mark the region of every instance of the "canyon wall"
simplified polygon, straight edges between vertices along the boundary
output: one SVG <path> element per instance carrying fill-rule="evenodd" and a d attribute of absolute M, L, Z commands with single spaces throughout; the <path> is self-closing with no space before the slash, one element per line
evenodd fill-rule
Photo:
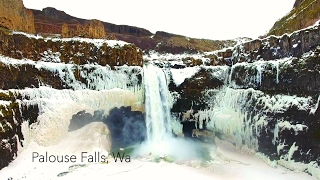
<path fill-rule="evenodd" d="M 19 153 L 18 151 L 29 145 L 31 139 L 44 146 L 51 145 L 59 142 L 68 133 L 68 126 L 73 116 L 83 111 L 93 115 L 98 111 L 101 119 L 95 119 L 112 125 L 118 123 L 108 117 L 109 112 L 113 109 L 112 113 L 119 118 L 115 121 L 124 121 L 116 114 L 121 114 L 122 110 L 117 110 L 124 108 L 128 112 L 128 116 L 122 118 L 128 119 L 125 123 L 137 123 L 134 118 L 130 119 L 130 114 L 140 121 L 143 116 L 142 64 L 143 64 L 142 51 L 135 46 L 121 41 L 109 40 L 97 40 L 82 38 L 67 39 L 53 38 L 45 38 L 22 33 L 15 33 L 4 29 L 0 34 L 0 90 L 0 134 L 1 138 L 0 145 L 0 168 L 7 166 Z M 114 134 L 116 126 L 110 126 L 111 137 L 117 139 Z M 142 136 L 133 140 L 144 140 Z M 55 131 L 52 127 L 59 126 Z"/>
<path fill-rule="evenodd" d="M 217 57 L 224 60 L 229 65 L 221 66 L 206 66 L 182 67 L 175 69 L 173 65 L 165 69 L 168 73 L 170 82 L 169 87 L 171 94 L 174 98 L 172 113 L 184 125 L 183 129 L 185 137 L 192 137 L 193 129 L 198 129 L 202 131 L 212 131 L 220 138 L 231 142 L 238 147 L 248 147 L 267 156 L 270 160 L 287 167 L 287 162 L 301 162 L 307 165 L 302 169 L 310 174 L 311 170 L 307 167 L 319 167 L 320 149 L 319 133 L 320 125 L 320 74 L 319 37 L 319 26 L 294 33 L 290 36 L 274 37 L 274 36 L 242 43 L 232 48 L 222 50 L 216 53 Z M 205 136 L 199 139 L 206 140 Z"/>
<path fill-rule="evenodd" d="M 25 8 L 22 1 L 20 0 L 1 0 L 0 3 L 0 27 L 3 27 L 8 29 L 13 30 L 21 31 L 31 33 L 35 33 L 34 21 L 34 17 L 32 11 Z"/>
<path fill-rule="evenodd" d="M 72 63 L 80 65 L 90 63 L 96 63 L 103 66 L 106 65 L 115 66 L 119 65 L 142 66 L 142 51 L 134 45 L 120 41 L 93 40 L 87 39 L 71 39 L 49 38 L 44 38 L 37 36 L 29 36 L 22 33 L 15 33 L 11 34 L 10 32 L 0 31 L 0 52 L 2 55 L 18 59 L 22 59 L 24 58 L 36 61 L 47 58 L 47 61 L 58 61 L 66 63 Z"/>

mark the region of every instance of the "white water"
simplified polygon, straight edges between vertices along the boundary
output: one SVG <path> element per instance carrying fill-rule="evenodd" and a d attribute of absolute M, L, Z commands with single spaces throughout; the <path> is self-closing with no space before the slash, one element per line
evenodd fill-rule
<path fill-rule="evenodd" d="M 182 129 L 180 124 L 180 127 L 175 119 L 171 119 L 170 110 L 172 106 L 173 101 L 172 96 L 169 92 L 165 74 L 163 70 L 150 64 L 146 64 L 143 69 L 144 71 L 145 97 L 146 126 L 147 130 L 147 141 L 140 146 L 136 148 L 136 150 L 133 154 L 133 156 L 147 156 L 151 155 L 156 158 L 161 157 L 169 157 L 174 160 L 179 161 L 201 158 L 201 146 L 197 143 L 180 138 L 173 137 L 173 130 L 182 134 Z"/>
<path fill-rule="evenodd" d="M 157 68 L 150 64 L 144 66 L 144 71 L 145 93 L 145 99 L 146 119 L 147 135 L 148 141 L 151 141 L 157 143 L 161 142 L 172 136 L 171 120 L 170 116 L 169 97 L 169 93 L 164 72 L 161 69 Z"/>

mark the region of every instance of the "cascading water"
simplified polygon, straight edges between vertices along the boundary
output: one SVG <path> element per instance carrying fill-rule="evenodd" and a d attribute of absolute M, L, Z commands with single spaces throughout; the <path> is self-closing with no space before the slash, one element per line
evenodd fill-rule
<path fill-rule="evenodd" d="M 199 144 L 185 139 L 179 138 L 174 137 L 172 131 L 172 124 L 176 124 L 175 120 L 171 119 L 170 108 L 171 110 L 170 101 L 170 96 L 167 83 L 165 74 L 163 70 L 151 64 L 145 64 L 143 68 L 144 73 L 145 97 L 146 122 L 147 134 L 147 141 L 145 142 L 135 149 L 133 156 L 140 156 L 151 155 L 156 158 L 159 157 L 168 157 L 174 160 L 180 161 L 182 160 L 197 159 L 201 158 L 203 152 L 203 148 Z"/>
<path fill-rule="evenodd" d="M 157 68 L 150 64 L 144 66 L 143 71 L 144 69 L 145 91 L 145 101 L 146 117 L 147 137 L 148 141 L 157 142 L 161 142 L 168 138 L 172 136 L 171 120 L 170 116 L 169 99 L 169 94 L 166 81 L 165 74 L 161 69 Z"/>

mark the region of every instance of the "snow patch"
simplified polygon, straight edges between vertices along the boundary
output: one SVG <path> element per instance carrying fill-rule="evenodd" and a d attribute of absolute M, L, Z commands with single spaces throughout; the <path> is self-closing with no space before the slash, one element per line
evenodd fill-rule
<path fill-rule="evenodd" d="M 171 71 L 173 80 L 176 85 L 177 86 L 178 86 L 184 82 L 186 78 L 187 79 L 188 79 L 195 75 L 198 71 L 199 73 L 200 67 L 196 66 L 197 67 L 187 67 L 183 69 L 175 69 L 171 68 L 170 71 Z"/>

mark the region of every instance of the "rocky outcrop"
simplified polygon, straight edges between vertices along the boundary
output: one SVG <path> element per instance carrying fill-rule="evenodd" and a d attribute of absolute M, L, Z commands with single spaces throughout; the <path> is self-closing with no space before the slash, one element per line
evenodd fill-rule
<path fill-rule="evenodd" d="M 226 49 L 218 53 L 218 58 L 224 59 L 230 65 L 235 64 L 239 62 L 254 62 L 260 60 L 266 61 L 279 59 L 287 57 L 295 57 L 299 58 L 303 56 L 304 53 L 312 51 L 316 54 L 319 54 L 320 50 L 320 39 L 319 41 L 320 34 L 320 30 L 319 26 L 315 26 L 307 29 L 298 31 L 290 35 L 285 34 L 279 37 L 275 36 L 270 36 L 263 39 L 257 39 L 250 41 L 248 41 L 234 47 L 233 49 L 231 48 Z"/>
<path fill-rule="evenodd" d="M 35 33 L 34 21 L 34 17 L 32 11 L 25 8 L 23 4 L 22 0 L 1 0 L 0 3 L 0 27 L 3 27 L 8 29 L 13 30 L 21 31 L 31 33 Z"/>
<path fill-rule="evenodd" d="M 181 85 L 175 86 L 171 82 L 170 91 L 177 99 L 173 105 L 172 113 L 184 126 L 183 130 L 186 137 L 192 138 L 192 129 L 199 129 L 202 131 L 215 131 L 217 137 L 231 142 L 240 147 L 244 146 L 249 147 L 268 156 L 272 160 L 278 160 L 316 164 L 319 165 L 320 151 L 319 152 L 320 142 L 318 137 L 320 126 L 320 85 L 320 57 L 312 56 L 300 58 L 292 58 L 278 62 L 244 63 L 240 63 L 235 65 L 226 72 L 230 75 L 222 80 L 218 78 L 211 78 L 212 71 L 204 70 L 200 70 L 193 76 L 185 80 Z M 305 172 L 310 172 L 306 168 Z"/>
<path fill-rule="evenodd" d="M 58 61 L 66 63 L 72 63 L 80 65 L 90 63 L 96 63 L 103 66 L 108 65 L 112 66 L 125 65 L 142 66 L 142 51 L 138 49 L 135 45 L 129 44 L 119 45 L 119 44 L 112 48 L 112 45 L 108 45 L 107 41 L 100 40 L 99 43 L 102 45 L 97 46 L 94 42 L 86 41 L 79 41 L 70 39 L 68 40 L 58 39 L 60 38 L 52 39 L 48 39 L 35 37 L 31 37 L 21 34 L 8 34 L 0 30 L 0 54 L 17 59 L 22 59 L 24 58 L 38 61 L 46 57 L 51 57 L 53 61 Z"/>
<path fill-rule="evenodd" d="M 32 105 L 28 106 L 22 105 L 22 107 L 18 101 L 22 98 L 19 99 L 19 94 L 14 94 L 16 93 L 12 91 L 7 92 L 9 93 L 4 92 L 0 92 L 0 108 L 0 138 L 1 136 L 0 143 L 0 169 L 7 166 L 17 155 L 18 147 L 22 146 L 22 142 L 24 138 L 21 129 L 21 125 L 24 120 L 28 120 L 30 124 L 34 123 L 37 119 L 39 110 L 37 104 L 36 106 Z"/>
<path fill-rule="evenodd" d="M 8 165 L 17 155 L 18 147 L 23 145 L 23 138 L 21 127 L 22 123 L 28 121 L 30 125 L 36 122 L 39 115 L 39 103 L 25 104 L 21 102 L 26 99 L 19 94 L 19 89 L 29 88 L 35 90 L 41 86 L 45 86 L 57 89 L 71 89 L 76 90 L 89 89 L 98 91 L 107 89 L 118 88 L 137 87 L 141 86 L 142 80 L 141 66 L 143 61 L 142 58 L 142 51 L 134 45 L 118 41 L 94 40 L 86 39 L 82 38 L 74 39 L 43 38 L 38 36 L 27 35 L 22 33 L 14 33 L 7 31 L 0 31 L 0 72 L 0 134 L 1 138 L 0 143 L 0 169 Z M 120 85 L 115 82 L 120 82 L 125 85 Z M 127 65 L 134 66 L 129 68 Z"/>
<path fill-rule="evenodd" d="M 107 35 L 107 39 L 117 39 L 134 44 L 141 49 L 146 51 L 153 50 L 160 52 L 178 54 L 176 53 L 191 52 L 191 53 L 198 52 L 214 51 L 221 48 L 235 45 L 235 41 L 230 40 L 220 41 L 215 41 L 211 40 L 190 38 L 165 32 L 159 31 L 154 34 L 145 29 L 126 25 L 117 25 L 110 23 L 102 22 Z M 79 36 L 92 38 L 105 38 L 105 37 L 102 31 L 101 25 L 95 26 L 97 31 L 101 32 L 99 36 L 86 36 L 82 29 L 85 29 L 87 20 L 82 19 L 71 16 L 62 11 L 57 10 L 54 8 L 49 7 L 42 10 L 43 11 L 33 10 L 35 18 L 35 25 L 37 33 L 51 36 L 57 34 L 62 34 L 62 37 L 70 37 Z"/>
<path fill-rule="evenodd" d="M 120 148 L 130 147 L 131 146 L 143 142 L 146 138 L 146 127 L 144 119 L 144 114 L 139 111 L 132 111 L 131 107 L 122 107 L 116 108 L 110 110 L 109 116 L 104 116 L 104 110 L 99 110 L 95 111 L 93 115 L 84 111 L 79 112 L 72 117 L 69 127 L 69 131 L 73 131 L 78 129 L 90 123 L 95 122 L 102 122 L 106 124 L 110 130 L 111 134 L 111 139 L 112 144 L 111 149 L 113 150 L 117 150 Z"/>
<path fill-rule="evenodd" d="M 286 33 L 291 33 L 298 30 L 305 28 L 312 25 L 318 20 L 320 19 L 320 2 L 316 0 L 317 1 L 311 0 L 296 0 L 294 6 L 294 8 L 286 15 L 282 18 L 277 21 L 271 29 L 268 34 L 269 35 L 274 35 L 278 36 L 283 34 Z"/>
<path fill-rule="evenodd" d="M 230 78 L 234 83 L 234 88 L 242 88 L 246 89 L 251 88 L 262 91 L 268 93 L 281 93 L 293 95 L 304 96 L 320 93 L 320 57 L 315 55 L 309 54 L 311 55 L 299 58 L 292 57 L 286 60 L 278 61 L 274 61 L 245 64 L 237 64 L 232 67 L 232 73 Z"/>
<path fill-rule="evenodd" d="M 77 25 L 77 26 L 76 30 L 69 30 L 68 25 L 69 24 L 64 23 L 62 26 L 62 32 L 61 36 L 64 38 L 76 37 L 80 37 L 96 39 L 105 39 L 106 37 L 106 33 L 103 25 L 101 21 L 97 20 L 89 20 L 83 25 Z"/>
<path fill-rule="evenodd" d="M 86 24 L 87 20 L 71 16 L 71 15 L 67 14 L 64 12 L 51 7 L 46 7 L 48 8 L 44 8 L 42 11 L 36 10 L 32 10 L 34 14 L 35 20 L 35 25 L 36 31 L 37 33 L 54 34 L 61 34 L 62 32 L 62 26 L 65 22 L 68 26 L 70 31 L 75 31 L 77 30 L 77 26 L 83 26 Z M 125 34 L 129 35 L 140 36 L 151 36 L 152 34 L 151 32 L 145 29 L 131 26 L 123 25 L 118 25 L 110 23 L 104 22 L 102 22 L 103 25 L 106 32 L 107 33 Z"/>
<path fill-rule="evenodd" d="M 217 40 L 197 39 L 169 33 L 161 31 L 159 31 L 155 33 L 155 35 L 151 38 L 154 39 L 157 43 L 158 44 L 154 47 L 149 48 L 158 52 L 177 54 L 185 52 L 188 53 L 207 52 L 217 50 L 226 47 L 234 46 L 236 42 L 232 40 L 222 40 L 224 41 Z"/>
<path fill-rule="evenodd" d="M 198 131 L 215 131 L 217 137 L 231 142 L 240 147 L 244 146 L 249 147 L 266 155 L 272 160 L 278 161 L 301 162 L 314 167 L 319 166 L 320 150 L 319 152 L 320 142 L 318 137 L 320 126 L 320 57 L 319 26 L 311 28 L 294 33 L 290 36 L 284 35 L 280 37 L 272 36 L 242 43 L 233 48 L 226 49 L 216 52 L 217 59 L 222 59 L 230 66 L 216 66 L 209 68 L 202 67 L 191 77 L 186 78 L 180 85 L 176 86 L 173 80 L 174 76 L 169 73 L 171 80 L 169 87 L 171 93 L 176 99 L 172 109 L 174 116 L 182 122 L 185 137 L 192 137 L 193 129 L 201 129 Z M 311 173 L 306 167 L 303 171 Z M 185 67 L 186 71 L 191 70 Z M 216 70 L 220 68 L 225 70 Z"/>

